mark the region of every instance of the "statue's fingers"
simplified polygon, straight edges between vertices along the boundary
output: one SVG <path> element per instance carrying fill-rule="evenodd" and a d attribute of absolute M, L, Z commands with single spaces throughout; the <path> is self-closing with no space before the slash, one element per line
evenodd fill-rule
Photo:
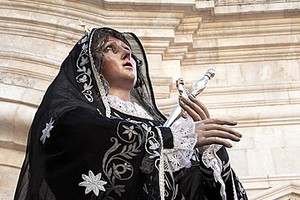
<path fill-rule="evenodd" d="M 224 145 L 226 147 L 231 148 L 232 146 L 233 145 L 229 142 L 221 138 L 215 137 L 209 137 L 211 138 L 206 138 L 204 144 L 207 145 L 215 144 Z"/>
<path fill-rule="evenodd" d="M 179 103 L 182 109 L 186 111 L 191 118 L 195 121 L 201 121 L 202 119 L 200 115 L 198 115 L 198 113 L 194 111 L 191 107 L 183 102 L 181 98 L 179 101 Z"/>
<path fill-rule="evenodd" d="M 233 126 L 237 125 L 237 122 L 235 121 L 225 119 L 217 118 L 211 118 L 209 119 L 205 119 L 203 122 L 203 123 L 207 124 L 211 124 L 226 125 Z"/>
<path fill-rule="evenodd" d="M 203 121 L 203 119 L 207 119 L 207 117 L 205 111 L 195 103 L 189 99 L 187 98 L 183 98 L 185 97 L 181 98 L 182 101 L 192 109 L 194 110 L 194 112 L 198 114 Z"/>
<path fill-rule="evenodd" d="M 232 132 L 228 132 L 228 130 L 207 130 L 209 131 L 205 131 L 205 135 L 203 135 L 207 138 L 210 138 L 215 137 L 227 139 L 238 142 L 241 138 L 241 134 L 240 134 L 237 132 L 236 131 Z"/>
<path fill-rule="evenodd" d="M 201 109 L 204 113 L 206 117 L 206 118 L 210 118 L 210 116 L 209 112 L 207 108 L 202 102 L 197 99 L 192 95 L 191 94 L 188 96 L 191 101 L 201 108 Z"/>

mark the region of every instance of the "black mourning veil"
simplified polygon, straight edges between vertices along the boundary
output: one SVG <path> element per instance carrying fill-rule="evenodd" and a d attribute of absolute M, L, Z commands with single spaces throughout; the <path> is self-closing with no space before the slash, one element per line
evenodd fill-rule
<path fill-rule="evenodd" d="M 141 61 L 138 74 L 138 83 L 132 91 L 132 98 L 136 101 L 150 113 L 154 119 L 162 123 L 165 121 L 165 118 L 156 107 L 148 69 L 148 64 L 143 46 L 135 34 L 129 32 L 121 33 L 113 29 L 107 28 L 93 29 L 87 33 L 78 41 L 62 64 L 59 73 L 47 90 L 35 116 L 29 132 L 26 156 L 21 171 L 14 198 L 15 200 L 28 199 L 32 200 L 37 199 L 47 199 L 51 200 L 55 199 L 50 190 L 45 179 L 44 164 L 45 160 L 44 155 L 44 142 L 47 137 L 46 133 L 51 131 L 57 121 L 67 112 L 79 107 L 83 107 L 89 109 L 97 110 L 104 116 L 109 117 L 110 109 L 107 102 L 103 85 L 97 72 L 97 65 L 100 61 L 94 59 L 95 55 L 93 54 L 92 43 L 97 40 L 97 44 L 105 43 L 105 39 L 109 36 L 120 39 L 129 44 L 136 59 Z"/>

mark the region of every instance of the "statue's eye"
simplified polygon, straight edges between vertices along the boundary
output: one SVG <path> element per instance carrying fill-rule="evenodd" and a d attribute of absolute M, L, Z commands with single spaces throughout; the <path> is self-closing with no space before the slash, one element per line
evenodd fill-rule
<path fill-rule="evenodd" d="M 114 51 L 114 49 L 112 45 L 109 45 L 104 48 L 104 52 Z"/>

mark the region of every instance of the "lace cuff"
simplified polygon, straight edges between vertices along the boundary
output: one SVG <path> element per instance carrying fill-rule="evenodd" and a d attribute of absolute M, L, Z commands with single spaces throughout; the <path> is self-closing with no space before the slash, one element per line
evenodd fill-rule
<path fill-rule="evenodd" d="M 226 190 L 225 192 L 226 187 L 223 179 L 221 175 L 223 169 L 223 165 L 221 159 L 218 157 L 217 152 L 218 151 L 222 148 L 222 145 L 213 144 L 208 147 L 208 148 L 204 150 L 202 157 L 202 161 L 204 165 L 208 168 L 211 168 L 213 171 L 213 176 L 216 182 L 219 182 L 221 186 L 220 189 L 220 194 L 222 198 L 222 200 L 226 200 L 227 199 L 226 194 Z"/>
<path fill-rule="evenodd" d="M 195 145 L 197 141 L 197 135 L 195 132 L 195 123 L 191 120 L 193 119 L 185 119 L 181 118 L 176 121 L 175 121 L 171 127 L 170 127 L 173 134 L 174 147 L 171 149 L 164 149 L 163 153 L 164 157 L 164 168 L 166 171 L 170 171 L 174 172 L 179 170 L 183 168 L 188 168 L 192 165 L 190 160 L 193 154 Z"/>

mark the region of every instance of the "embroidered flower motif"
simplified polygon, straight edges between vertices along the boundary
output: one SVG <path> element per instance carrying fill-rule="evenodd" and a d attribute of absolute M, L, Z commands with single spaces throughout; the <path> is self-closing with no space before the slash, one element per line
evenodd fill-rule
<path fill-rule="evenodd" d="M 151 140 L 149 142 L 150 146 L 149 149 L 154 150 L 155 150 L 159 149 L 160 145 L 158 142 L 159 141 L 153 140 L 155 141 Z"/>
<path fill-rule="evenodd" d="M 120 177 L 128 171 L 132 171 L 131 166 L 131 165 L 126 164 L 128 163 L 121 164 L 117 164 L 117 166 L 114 162 L 113 165 L 113 169 L 114 173 L 116 176 L 117 177 L 120 179 L 122 178 Z"/>
<path fill-rule="evenodd" d="M 88 79 L 86 75 L 82 75 L 78 80 L 80 83 L 84 83 L 88 81 Z"/>
<path fill-rule="evenodd" d="M 147 148 L 152 151 L 151 152 L 151 153 L 149 157 L 151 159 L 155 158 L 160 156 L 159 150 L 160 146 L 159 142 L 154 138 L 150 139 L 149 138 L 148 144 L 151 145 Z"/>
<path fill-rule="evenodd" d="M 46 138 L 49 138 L 50 136 L 50 131 L 53 129 L 54 125 L 53 127 L 54 121 L 52 117 L 51 118 L 49 122 L 50 123 L 46 123 L 46 127 L 42 130 L 43 135 L 42 133 L 42 137 L 41 135 L 40 140 L 44 145 Z"/>
<path fill-rule="evenodd" d="M 143 122 L 142 127 L 146 132 L 147 133 L 149 133 L 151 131 L 151 127 L 144 123 Z"/>
<path fill-rule="evenodd" d="M 84 37 L 79 44 L 80 45 L 82 45 L 82 49 L 78 58 L 76 62 L 77 72 L 79 73 L 76 77 L 76 79 L 77 83 L 82 84 L 83 84 L 83 89 L 81 92 L 89 102 L 93 102 L 94 99 L 92 95 L 92 90 L 91 90 L 93 86 L 92 83 L 91 70 L 89 65 L 88 64 L 90 61 L 88 55 L 88 38 Z"/>
<path fill-rule="evenodd" d="M 82 66 L 87 65 L 85 64 L 89 63 L 88 57 L 81 57 L 81 61 L 79 65 Z"/>
<path fill-rule="evenodd" d="M 129 139 L 131 139 L 133 135 L 138 135 L 138 134 L 134 129 L 134 125 L 133 125 L 129 127 L 128 127 L 124 125 L 123 126 L 126 130 L 121 134 L 127 134 Z"/>
<path fill-rule="evenodd" d="M 89 170 L 88 175 L 82 174 L 83 181 L 79 183 L 79 186 L 83 186 L 86 187 L 85 192 L 85 194 L 87 194 L 92 191 L 93 191 L 96 196 L 100 195 L 99 194 L 99 190 L 104 191 L 105 191 L 104 185 L 108 182 L 101 180 L 101 178 L 102 174 L 100 173 L 95 176 L 91 170 Z"/>

